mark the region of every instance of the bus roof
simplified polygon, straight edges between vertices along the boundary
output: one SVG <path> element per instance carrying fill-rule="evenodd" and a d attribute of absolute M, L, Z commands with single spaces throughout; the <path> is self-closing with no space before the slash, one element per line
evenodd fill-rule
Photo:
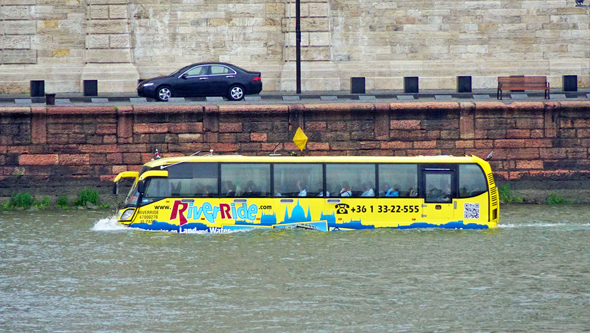
<path fill-rule="evenodd" d="M 179 163 L 225 162 L 232 163 L 249 163 L 253 162 L 264 163 L 324 163 L 328 162 L 335 163 L 467 163 L 488 164 L 484 160 L 476 156 L 455 156 L 447 155 L 425 156 L 254 156 L 232 155 L 205 155 L 201 156 L 185 156 L 156 159 L 146 163 L 145 166 L 150 168 Z"/>

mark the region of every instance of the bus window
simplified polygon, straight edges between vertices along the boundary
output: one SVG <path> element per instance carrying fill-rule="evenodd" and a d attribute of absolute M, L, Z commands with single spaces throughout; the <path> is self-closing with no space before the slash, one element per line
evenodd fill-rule
<path fill-rule="evenodd" d="M 286 164 L 277 164 L 274 164 L 274 191 L 272 195 L 286 197 L 314 197 L 323 196 L 323 173 L 321 164 L 306 164 L 300 163 Z"/>
<path fill-rule="evenodd" d="M 171 196 L 171 188 L 170 183 L 168 178 L 150 178 L 147 182 L 144 197 L 146 199 L 149 201 L 153 201 L 156 199 L 166 198 Z"/>
<path fill-rule="evenodd" d="M 375 197 L 375 164 L 341 164 L 331 163 L 326 165 L 326 175 L 327 191 L 329 191 L 332 197 Z"/>
<path fill-rule="evenodd" d="M 221 163 L 221 197 L 243 197 L 247 196 L 254 197 L 267 197 L 270 193 L 270 164 L 264 163 Z"/>
<path fill-rule="evenodd" d="M 460 164 L 459 167 L 459 197 L 463 198 L 476 196 L 486 192 L 487 190 L 487 183 L 486 178 L 482 169 L 478 165 L 474 164 Z"/>
<path fill-rule="evenodd" d="M 418 189 L 418 169 L 416 164 L 379 164 L 379 197 L 403 197 L 405 198 L 418 196 L 417 187 Z"/>
<path fill-rule="evenodd" d="M 432 203 L 450 203 L 452 200 L 452 192 L 451 188 L 452 180 L 452 174 L 449 172 L 424 172 L 425 180 L 425 185 L 426 189 L 425 196 L 425 201 Z"/>
<path fill-rule="evenodd" d="M 171 193 L 171 197 L 214 197 L 218 195 L 218 163 L 179 163 L 167 167 L 169 174 Z"/>

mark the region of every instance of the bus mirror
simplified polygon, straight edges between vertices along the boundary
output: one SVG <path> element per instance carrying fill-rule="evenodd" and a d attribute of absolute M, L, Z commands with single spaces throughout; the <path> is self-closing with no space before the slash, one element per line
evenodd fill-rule
<path fill-rule="evenodd" d="M 139 193 L 144 194 L 145 190 L 145 183 L 143 180 L 138 182 L 137 187 Z"/>
<path fill-rule="evenodd" d="M 113 185 L 113 193 L 114 195 L 118 195 L 118 184 L 116 181 Z"/>

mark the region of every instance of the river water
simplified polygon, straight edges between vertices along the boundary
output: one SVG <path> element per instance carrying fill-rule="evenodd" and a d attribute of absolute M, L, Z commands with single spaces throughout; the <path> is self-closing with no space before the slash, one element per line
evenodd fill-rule
<path fill-rule="evenodd" d="M 572 332 L 587 331 L 590 326 L 590 206 L 557 206 L 505 205 L 502 211 L 500 228 L 492 230 L 383 230 L 322 233 L 302 230 L 263 230 L 225 234 L 174 234 L 132 230 L 118 227 L 107 211 L 82 211 L 0 212 L 0 331 L 13 332 L 408 332 L 530 332 L 547 331 Z"/>

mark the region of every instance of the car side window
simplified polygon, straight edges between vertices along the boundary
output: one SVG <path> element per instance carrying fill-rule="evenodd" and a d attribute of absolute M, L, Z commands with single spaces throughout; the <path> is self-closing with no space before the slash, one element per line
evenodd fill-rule
<path fill-rule="evenodd" d="M 214 65 L 212 66 L 211 67 L 211 75 L 219 75 L 230 74 L 234 74 L 234 71 L 227 67 L 218 65 Z"/>
<path fill-rule="evenodd" d="M 207 75 L 209 66 L 197 66 L 192 68 L 185 73 L 185 76 L 191 77 L 194 76 L 198 76 Z"/>

